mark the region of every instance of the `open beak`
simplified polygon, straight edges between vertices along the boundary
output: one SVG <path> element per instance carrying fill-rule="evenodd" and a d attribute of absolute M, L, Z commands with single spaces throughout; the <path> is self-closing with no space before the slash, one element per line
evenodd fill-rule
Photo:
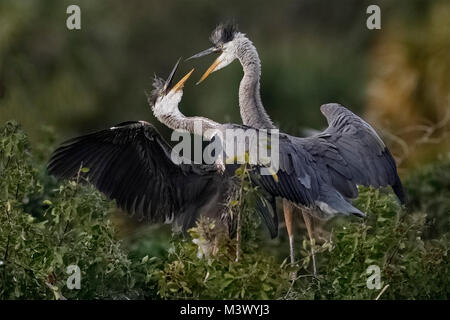
<path fill-rule="evenodd" d="M 211 73 L 215 71 L 216 67 L 219 65 L 220 61 L 220 55 L 207 70 L 202 76 L 198 82 L 196 83 L 197 85 L 204 81 Z M 221 50 L 217 48 L 213 47 L 211 47 L 199 53 L 194 55 L 187 59 L 185 61 L 198 58 L 208 55 L 212 53 L 221 52 Z"/>
<path fill-rule="evenodd" d="M 190 57 L 185 60 L 186 61 L 193 59 L 199 58 L 210 54 L 212 53 L 219 52 L 219 49 L 215 48 L 216 47 L 212 47 Z"/>
<path fill-rule="evenodd" d="M 174 92 L 178 91 L 183 88 L 184 84 L 188 79 L 191 75 L 193 73 L 194 69 L 193 69 L 187 74 L 177 83 L 172 87 L 171 86 L 175 74 L 178 68 L 181 58 L 176 62 L 176 63 L 167 79 L 165 83 L 164 89 L 166 93 L 167 94 L 172 91 Z"/>
<path fill-rule="evenodd" d="M 185 83 L 191 75 L 193 73 L 194 69 L 194 67 L 190 72 L 185 75 L 170 91 L 176 92 L 182 89 Z"/>
<path fill-rule="evenodd" d="M 214 72 L 217 67 L 221 61 L 220 60 L 220 55 L 211 65 L 205 72 L 201 77 L 199 81 L 196 83 L 197 85 L 204 81 L 212 72 Z"/>
<path fill-rule="evenodd" d="M 164 86 L 164 90 L 166 94 L 171 90 L 171 86 L 174 76 L 176 72 L 181 59 L 182 58 L 179 58 L 172 70 L 166 81 Z"/>

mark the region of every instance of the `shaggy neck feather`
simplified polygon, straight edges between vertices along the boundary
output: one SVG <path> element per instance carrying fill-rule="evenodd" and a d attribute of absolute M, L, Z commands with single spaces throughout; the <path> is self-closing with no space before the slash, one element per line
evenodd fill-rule
<path fill-rule="evenodd" d="M 241 117 L 244 124 L 250 126 L 261 129 L 272 129 L 276 128 L 273 124 L 262 103 L 260 95 L 260 87 L 261 65 L 259 57 L 256 49 L 252 42 L 246 37 L 242 36 L 237 46 L 237 57 L 243 67 L 244 75 L 240 83 L 239 92 L 239 101 Z"/>

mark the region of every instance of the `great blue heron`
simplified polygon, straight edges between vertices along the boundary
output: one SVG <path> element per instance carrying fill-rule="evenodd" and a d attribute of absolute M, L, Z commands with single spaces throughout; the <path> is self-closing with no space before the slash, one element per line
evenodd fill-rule
<path fill-rule="evenodd" d="M 281 197 L 310 208 L 318 208 L 323 216 L 346 215 L 353 214 L 361 217 L 365 215 L 341 195 L 339 191 L 332 185 L 332 175 L 321 167 L 322 163 L 314 157 L 323 155 L 311 153 L 311 140 L 299 138 L 282 133 L 276 136 L 279 140 L 278 145 L 279 167 L 274 174 L 260 174 L 265 165 L 258 158 L 256 163 L 251 166 L 251 176 L 252 182 L 260 187 L 265 193 L 275 197 Z M 219 137 L 220 145 L 228 144 L 226 131 L 230 130 L 245 138 L 248 131 L 254 131 L 258 134 L 262 132 L 265 137 L 267 133 L 271 142 L 272 135 L 268 134 L 265 129 L 257 129 L 249 126 L 229 123 L 221 124 L 205 117 L 186 117 L 178 108 L 183 94 L 182 90 L 172 90 L 170 94 L 149 100 L 154 114 L 158 120 L 170 128 L 176 130 L 181 130 L 196 134 L 199 133 L 209 140 L 215 139 Z M 322 106 L 324 110 L 342 111 L 347 110 L 338 104 Z M 223 165 L 227 171 L 231 166 L 232 170 L 237 166 L 219 163 L 219 167 Z M 191 71 L 178 83 L 183 85 L 190 75 Z M 154 91 L 158 92 L 160 85 L 156 82 Z M 248 151 L 248 140 L 240 139 L 247 142 L 244 151 Z M 341 166 L 343 164 L 330 162 L 330 165 Z M 202 127 L 201 132 L 195 131 L 196 126 Z M 236 136 L 231 136 L 232 142 L 234 145 Z M 357 117 L 350 112 L 351 116 Z M 328 152 L 333 153 L 333 149 Z M 227 149 L 223 146 L 222 150 Z"/>
<path fill-rule="evenodd" d="M 365 155 L 368 160 L 374 157 L 378 157 L 379 163 L 376 162 L 370 170 L 385 172 L 387 176 L 381 176 L 375 180 L 382 184 L 382 179 L 388 179 L 398 197 L 403 200 L 403 191 L 400 180 L 397 174 L 394 161 L 386 147 L 375 133 L 370 132 L 368 125 L 360 118 L 339 104 L 326 104 L 321 107 L 322 112 L 326 115 L 330 126 L 322 133 L 313 137 L 301 138 L 279 132 L 279 167 L 276 177 L 272 175 L 261 175 L 258 170 L 252 177 L 256 183 L 272 195 L 282 197 L 310 208 L 314 208 L 324 218 L 339 215 L 354 215 L 362 217 L 366 215 L 350 203 L 349 197 L 357 195 L 356 179 L 363 175 L 359 160 L 351 159 L 345 160 L 342 155 L 349 151 L 345 145 L 348 141 L 345 136 L 338 134 L 342 130 L 350 135 L 357 128 L 361 129 L 365 128 L 369 131 L 361 131 L 362 139 L 360 143 L 372 145 L 371 155 Z M 235 129 L 254 130 L 258 132 L 266 130 L 237 124 L 222 124 L 203 117 L 186 117 L 178 108 L 183 92 L 179 90 L 169 97 L 172 101 L 158 107 L 154 105 L 153 111 L 160 121 L 173 129 L 182 129 L 194 133 L 195 124 L 200 122 L 204 128 L 217 132 L 222 132 L 228 129 Z M 210 139 L 215 137 L 202 131 L 206 138 Z M 344 144 L 341 151 L 334 143 Z M 260 169 L 261 165 L 257 164 L 255 168 Z M 338 137 L 343 139 L 335 141 Z"/>
<path fill-rule="evenodd" d="M 79 172 L 110 199 L 114 199 L 119 207 L 130 214 L 136 216 L 138 220 L 146 220 L 150 222 L 172 222 L 185 230 L 193 226 L 198 216 L 208 216 L 215 219 L 228 219 L 227 198 L 233 185 L 233 176 L 219 172 L 214 164 L 188 164 L 188 161 L 173 161 L 171 147 L 163 138 L 152 124 L 144 121 L 127 121 L 103 130 L 71 139 L 63 143 L 52 155 L 47 167 L 49 173 L 60 178 L 69 178 L 77 176 Z M 168 108 L 181 93 L 186 77 L 171 88 L 172 80 L 176 69 L 175 67 L 166 81 L 155 77 L 153 100 L 155 108 Z M 278 225 L 272 202 L 259 202 L 257 208 L 273 237 L 277 234 Z M 89 172 L 80 172 L 81 167 L 89 167 Z"/>
<path fill-rule="evenodd" d="M 313 136 L 301 139 L 296 137 L 292 137 L 293 143 L 303 148 L 312 158 L 317 167 L 328 180 L 333 189 L 337 190 L 339 194 L 347 199 L 357 198 L 358 193 L 357 184 L 377 187 L 390 185 L 402 203 L 405 198 L 401 182 L 398 176 L 395 162 L 386 146 L 371 126 L 363 120 L 342 106 L 335 104 L 322 105 L 320 109 L 327 119 L 329 126 L 326 130 Z M 202 82 L 213 72 L 221 69 L 238 59 L 242 66 L 244 73 L 239 89 L 239 99 L 240 113 L 244 124 L 254 127 L 270 129 L 275 128 L 262 103 L 260 95 L 260 86 L 261 64 L 256 48 L 253 44 L 243 33 L 239 32 L 234 24 L 220 24 L 211 34 L 212 47 L 189 58 L 198 58 L 213 53 L 219 53 L 218 57 L 203 75 L 198 83 Z M 283 198 L 283 206 L 286 225 L 289 237 L 291 263 L 294 263 L 294 240 L 292 221 L 293 204 Z M 312 242 L 312 232 L 310 216 L 320 217 L 320 211 L 304 207 L 301 208 L 309 236 Z M 313 267 L 316 274 L 315 260 L 313 251 Z M 320 207 L 324 208 L 328 204 L 322 203 Z"/>

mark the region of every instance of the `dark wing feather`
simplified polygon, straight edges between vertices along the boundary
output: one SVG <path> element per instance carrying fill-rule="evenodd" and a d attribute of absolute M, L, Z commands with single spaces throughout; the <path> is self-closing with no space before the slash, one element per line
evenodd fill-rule
<path fill-rule="evenodd" d="M 401 182 L 398 176 L 395 162 L 386 146 L 370 125 L 347 109 L 337 104 L 329 104 L 321 107 L 321 111 L 327 118 L 329 126 L 324 132 L 308 138 L 300 138 L 283 134 L 279 134 L 279 170 L 273 175 L 261 175 L 261 165 L 255 165 L 251 180 L 273 196 L 278 196 L 304 206 L 320 208 L 324 219 L 337 214 L 353 214 L 359 216 L 365 216 L 362 212 L 351 205 L 349 200 L 358 196 L 357 185 L 361 185 L 378 187 L 390 185 L 400 200 L 404 203 L 405 197 Z M 253 129 L 246 126 L 231 124 L 226 124 L 222 129 Z M 250 150 L 246 145 L 246 151 Z"/>
<path fill-rule="evenodd" d="M 321 160 L 324 163 L 330 168 L 333 184 L 343 195 L 349 198 L 353 198 L 357 195 L 356 184 L 378 187 L 390 185 L 401 202 L 405 203 L 405 196 L 401 182 L 397 172 L 396 164 L 390 152 L 373 128 L 365 121 L 344 107 L 338 104 L 327 104 L 321 106 L 321 111 L 327 119 L 329 126 L 323 133 L 311 138 L 313 144 L 309 145 L 312 153 L 320 154 Z M 330 154 L 324 154 L 323 147 L 325 143 L 335 146 L 329 148 L 337 151 L 340 157 L 331 158 Z"/>
<path fill-rule="evenodd" d="M 161 137 L 152 125 L 143 121 L 122 123 L 109 129 L 96 132 L 69 140 L 59 147 L 53 154 L 48 164 L 48 173 L 61 178 L 67 178 L 76 177 L 81 166 L 91 169 L 86 173 L 82 173 L 98 189 L 111 199 L 115 199 L 119 207 L 140 219 L 145 218 L 152 222 L 162 222 L 174 219 L 192 222 L 199 208 L 217 192 L 220 186 L 218 182 L 220 178 L 213 167 L 202 166 L 180 165 L 173 163 L 170 156 L 171 148 Z"/>
<path fill-rule="evenodd" d="M 277 171 L 272 174 L 262 174 L 261 169 L 265 166 L 258 164 L 253 164 L 253 169 L 250 174 L 253 182 L 261 187 L 273 197 L 278 196 L 306 206 L 313 206 L 316 200 L 319 196 L 319 178 L 315 171 L 316 169 L 313 157 L 300 145 L 292 142 L 291 137 L 285 134 L 279 134 L 279 167 Z M 258 130 L 244 125 L 230 124 L 224 124 L 221 130 L 233 129 L 237 135 L 240 129 L 242 129 L 241 134 L 246 135 L 245 130 Z M 249 141 L 246 140 L 243 151 L 249 152 Z M 227 165 L 227 170 L 234 172 L 236 165 Z M 267 132 L 267 139 L 272 140 L 272 133 Z M 227 136 L 223 132 L 222 137 Z"/>
<path fill-rule="evenodd" d="M 322 140 L 320 149 L 315 148 L 314 144 L 319 142 L 319 138 L 299 138 L 283 134 L 278 134 L 278 143 L 279 166 L 273 174 L 263 173 L 264 163 L 251 164 L 250 175 L 253 183 L 257 185 L 273 197 L 281 197 L 300 205 L 313 208 L 320 208 L 322 213 L 320 217 L 326 219 L 337 214 L 354 214 L 360 216 L 365 215 L 351 204 L 334 185 L 339 183 L 343 185 L 342 189 L 355 187 L 354 183 L 350 185 L 351 174 L 350 170 L 344 170 L 346 166 L 345 161 L 334 145 Z M 326 164 L 320 157 L 332 160 L 331 162 L 338 161 L 340 167 L 336 164 L 337 168 L 343 170 L 348 180 L 338 179 L 329 174 L 329 170 Z M 256 130 L 247 126 L 232 124 L 224 124 L 220 130 L 235 129 L 234 135 L 238 135 L 238 129 L 245 129 L 240 131 L 244 136 L 239 139 L 242 143 L 246 137 L 252 136 L 244 131 L 247 129 Z M 274 150 L 273 140 L 273 132 L 266 132 L 262 137 L 269 140 L 270 149 Z M 246 140 L 244 147 L 240 146 L 239 150 L 249 152 L 249 141 Z M 234 172 L 236 165 L 227 164 L 226 169 Z M 227 157 L 235 156 L 228 153 Z M 232 136 L 235 144 L 236 137 Z M 268 214 L 265 220 L 270 219 Z M 223 132 L 222 137 L 227 136 Z"/>
<path fill-rule="evenodd" d="M 301 205 L 320 208 L 326 218 L 339 213 L 365 216 L 361 211 L 351 205 L 349 200 L 358 196 L 357 184 L 377 187 L 390 185 L 400 200 L 404 203 L 405 197 L 401 182 L 398 176 L 395 162 L 385 145 L 370 125 L 340 105 L 332 104 L 322 106 L 321 110 L 327 118 L 329 126 L 324 132 L 308 138 L 300 138 L 283 134 L 279 134 L 279 169 L 276 175 L 262 175 L 259 170 L 252 174 L 253 181 L 273 196 L 279 196 Z M 226 125 L 225 128 L 247 128 L 246 126 L 232 125 Z"/>

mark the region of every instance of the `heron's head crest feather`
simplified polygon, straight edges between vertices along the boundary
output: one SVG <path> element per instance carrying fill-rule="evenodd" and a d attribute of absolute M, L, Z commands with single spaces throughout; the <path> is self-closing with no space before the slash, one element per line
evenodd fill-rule
<path fill-rule="evenodd" d="M 157 99 L 164 94 L 164 89 L 166 81 L 163 79 L 155 75 L 154 78 L 152 86 L 153 86 L 153 90 L 151 92 L 149 100 L 152 106 L 153 105 L 154 105 Z"/>
<path fill-rule="evenodd" d="M 231 21 L 223 23 L 222 23 L 217 26 L 211 34 L 210 39 L 212 43 L 216 46 L 223 45 L 223 44 L 233 40 L 235 36 L 238 31 L 237 24 Z"/>

